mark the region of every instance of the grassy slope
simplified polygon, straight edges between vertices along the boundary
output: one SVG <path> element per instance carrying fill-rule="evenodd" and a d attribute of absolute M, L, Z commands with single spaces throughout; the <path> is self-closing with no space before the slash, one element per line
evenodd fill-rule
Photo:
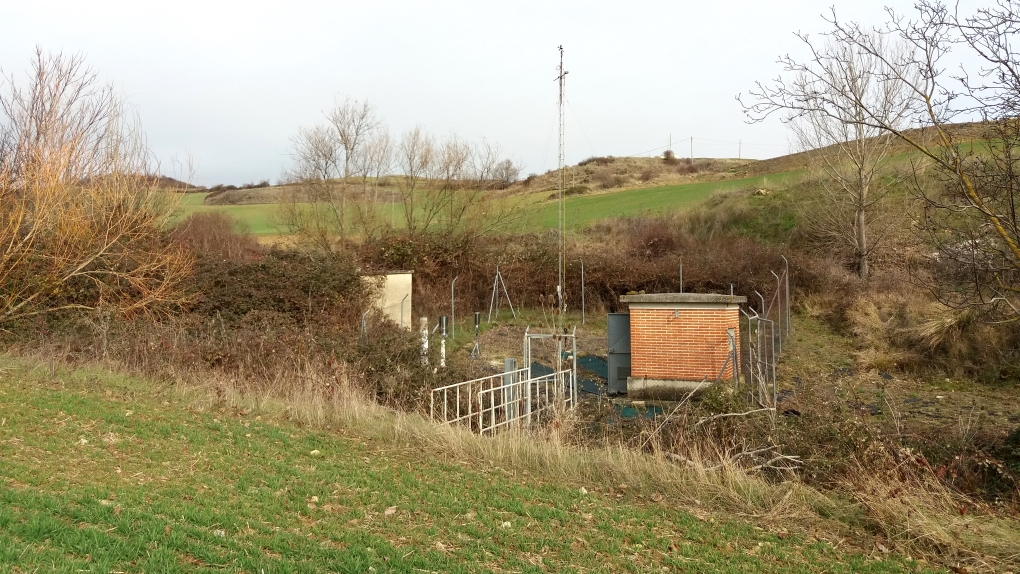
<path fill-rule="evenodd" d="M 705 521 L 639 495 L 582 494 L 577 485 L 558 484 L 505 471 L 480 461 L 444 461 L 442 456 L 344 431 L 312 431 L 275 417 L 207 409 L 179 391 L 97 370 L 49 373 L 45 368 L 0 357 L 0 571 L 112 572 L 117 571 L 377 572 L 388 571 L 705 571 L 908 571 L 912 565 L 893 557 L 875 561 L 794 535 L 781 538 L 745 524 Z"/>

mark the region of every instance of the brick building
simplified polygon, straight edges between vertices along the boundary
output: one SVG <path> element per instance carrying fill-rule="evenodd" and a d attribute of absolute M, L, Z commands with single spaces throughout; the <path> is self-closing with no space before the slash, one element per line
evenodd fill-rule
<path fill-rule="evenodd" d="M 630 311 L 630 350 L 631 372 L 627 382 L 627 396 L 639 398 L 671 398 L 720 379 L 733 379 L 735 365 L 731 357 L 734 345 L 739 350 L 739 305 L 746 302 L 746 297 L 725 295 L 686 293 L 661 293 L 621 296 L 621 302 L 628 304 Z"/>

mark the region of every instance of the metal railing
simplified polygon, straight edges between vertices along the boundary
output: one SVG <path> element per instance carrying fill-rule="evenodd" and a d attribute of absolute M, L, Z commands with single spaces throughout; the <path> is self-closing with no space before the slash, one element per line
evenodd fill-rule
<path fill-rule="evenodd" d="M 513 381 L 529 375 L 530 368 L 522 368 L 516 370 L 440 387 L 432 390 L 430 401 L 430 416 L 432 421 L 448 424 L 460 423 L 466 421 L 470 422 L 477 414 L 479 402 L 478 398 L 481 392 L 490 389 L 503 387 L 508 377 Z"/>
<path fill-rule="evenodd" d="M 537 377 L 530 378 L 530 368 L 524 368 L 433 389 L 430 404 L 430 418 L 435 423 L 467 425 L 480 434 L 492 433 L 501 428 L 518 427 L 544 423 L 560 412 L 574 406 L 574 376 L 572 370 L 564 370 Z"/>

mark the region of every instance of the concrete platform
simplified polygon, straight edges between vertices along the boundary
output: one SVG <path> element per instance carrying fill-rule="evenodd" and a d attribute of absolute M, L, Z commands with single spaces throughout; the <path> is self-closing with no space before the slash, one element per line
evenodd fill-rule
<path fill-rule="evenodd" d="M 655 379 L 636 377 L 627 377 L 627 399 L 646 399 L 671 401 L 682 400 L 693 392 L 699 394 L 713 385 L 712 381 L 690 381 L 666 379 Z"/>

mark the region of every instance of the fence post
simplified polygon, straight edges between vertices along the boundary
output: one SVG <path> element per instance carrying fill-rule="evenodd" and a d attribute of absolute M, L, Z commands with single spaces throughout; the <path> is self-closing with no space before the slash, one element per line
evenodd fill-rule
<path fill-rule="evenodd" d="M 516 407 L 514 388 L 514 373 L 517 369 L 517 363 L 515 358 L 505 358 L 504 363 L 503 388 L 503 401 L 505 421 L 509 421 L 516 417 Z"/>

